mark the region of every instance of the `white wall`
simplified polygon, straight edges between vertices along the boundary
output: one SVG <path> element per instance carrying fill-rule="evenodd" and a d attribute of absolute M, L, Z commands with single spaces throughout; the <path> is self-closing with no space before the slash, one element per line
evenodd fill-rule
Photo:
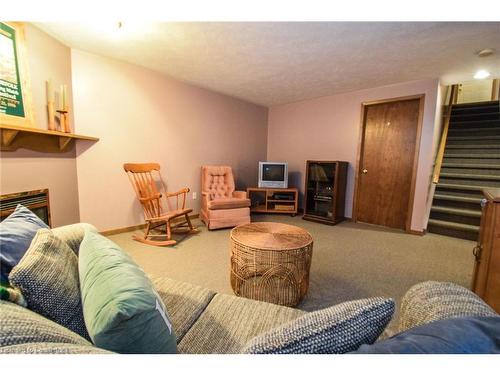
<path fill-rule="evenodd" d="M 77 151 L 77 166 L 81 220 L 95 225 L 101 230 L 105 230 L 135 225 L 143 222 L 142 211 L 122 166 L 125 162 L 159 162 L 170 192 L 186 186 L 199 194 L 196 202 L 189 195 L 188 204 L 197 213 L 200 205 L 200 169 L 203 164 L 229 165 L 233 167 L 239 188 L 257 184 L 258 160 L 266 160 L 267 126 L 268 109 L 177 81 L 153 71 L 126 63 L 73 49 L 72 56 L 73 82 L 76 130 L 81 133 L 99 137 L 100 141 L 90 147 L 80 144 Z"/>

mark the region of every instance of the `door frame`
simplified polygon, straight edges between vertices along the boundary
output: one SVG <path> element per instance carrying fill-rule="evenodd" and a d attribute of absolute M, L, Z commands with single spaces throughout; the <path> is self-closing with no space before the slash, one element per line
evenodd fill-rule
<path fill-rule="evenodd" d="M 407 233 L 422 234 L 422 232 L 411 230 L 411 224 L 416 186 L 416 181 L 420 148 L 423 120 L 423 116 L 425 100 L 425 94 L 419 94 L 408 96 L 398 97 L 380 100 L 369 101 L 361 103 L 360 127 L 355 172 L 355 180 L 353 202 L 352 221 L 357 223 L 358 209 L 358 198 L 360 181 L 359 176 L 361 172 L 362 161 L 363 163 L 362 157 L 364 149 L 364 141 L 366 113 L 367 108 L 373 105 L 412 100 L 419 99 L 419 112 L 417 126 L 415 145 L 415 150 L 413 158 L 413 162 L 411 184 L 408 207 L 408 213 L 405 224 L 405 229 Z"/>

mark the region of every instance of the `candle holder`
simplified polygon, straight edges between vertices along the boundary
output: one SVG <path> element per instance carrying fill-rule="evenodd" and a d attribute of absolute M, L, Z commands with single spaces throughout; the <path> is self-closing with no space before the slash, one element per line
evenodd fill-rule
<path fill-rule="evenodd" d="M 72 133 L 71 125 L 70 120 L 69 111 L 69 107 L 67 106 L 64 107 L 65 115 L 64 113 L 65 121 L 65 127 L 64 132 L 68 133 Z"/>
<path fill-rule="evenodd" d="M 68 131 L 67 123 L 68 111 L 66 110 L 58 110 L 56 111 L 59 115 L 59 121 L 60 131 L 63 132 L 69 133 L 71 131 Z"/>

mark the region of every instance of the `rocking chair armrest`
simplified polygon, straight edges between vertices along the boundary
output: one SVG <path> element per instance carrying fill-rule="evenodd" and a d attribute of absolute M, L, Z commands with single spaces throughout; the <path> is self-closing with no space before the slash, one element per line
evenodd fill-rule
<path fill-rule="evenodd" d="M 160 199 L 162 196 L 161 192 L 152 196 L 144 198 L 138 198 L 141 203 L 154 200 Z"/>
<path fill-rule="evenodd" d="M 173 196 L 177 196 L 182 194 L 186 194 L 191 190 L 188 188 L 184 188 L 176 192 L 166 192 L 165 194 L 166 198 L 172 197 Z"/>

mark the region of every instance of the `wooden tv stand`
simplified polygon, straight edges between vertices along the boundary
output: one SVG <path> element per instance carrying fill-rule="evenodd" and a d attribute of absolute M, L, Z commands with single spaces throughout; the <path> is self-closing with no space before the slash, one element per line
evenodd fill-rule
<path fill-rule="evenodd" d="M 298 205 L 298 189 L 294 188 L 289 188 L 285 189 L 281 188 L 247 188 L 247 197 L 251 200 L 251 205 L 250 209 L 251 213 L 266 213 L 289 214 L 293 216 L 297 215 Z"/>

